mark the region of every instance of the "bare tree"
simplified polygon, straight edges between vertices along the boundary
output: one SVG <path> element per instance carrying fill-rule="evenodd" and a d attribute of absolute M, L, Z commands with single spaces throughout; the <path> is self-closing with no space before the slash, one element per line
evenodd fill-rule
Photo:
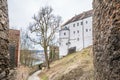
<path fill-rule="evenodd" d="M 21 28 L 21 52 L 20 50 L 21 54 L 20 52 L 20 58 L 21 64 L 26 66 L 30 66 L 30 65 L 33 61 L 33 56 L 30 54 L 35 54 L 31 52 L 33 51 L 30 50 L 30 48 L 33 48 L 32 44 L 28 37 L 28 31 L 27 33 L 28 28 L 27 30 L 22 30 Z"/>
<path fill-rule="evenodd" d="M 41 8 L 37 15 L 34 15 L 33 20 L 35 21 L 31 24 L 30 24 L 29 28 L 32 34 L 33 33 L 35 32 L 37 37 L 38 37 L 40 38 L 36 40 L 31 38 L 30 39 L 34 42 L 41 45 L 43 47 L 45 56 L 46 64 L 47 69 L 51 68 L 49 66 L 48 52 L 48 48 L 51 42 L 54 40 L 55 34 L 57 30 L 60 25 L 61 21 L 61 17 L 60 16 L 56 16 L 53 14 L 52 13 L 53 9 L 52 8 L 47 6 L 48 7 L 45 7 Z"/>
<path fill-rule="evenodd" d="M 29 36 L 28 31 L 29 29 L 24 30 L 26 29 L 22 30 L 21 28 L 21 43 L 20 47 L 21 45 L 21 50 L 26 50 L 24 49 L 29 50 L 31 48 L 33 48 L 32 44 L 34 43 L 29 40 Z"/>

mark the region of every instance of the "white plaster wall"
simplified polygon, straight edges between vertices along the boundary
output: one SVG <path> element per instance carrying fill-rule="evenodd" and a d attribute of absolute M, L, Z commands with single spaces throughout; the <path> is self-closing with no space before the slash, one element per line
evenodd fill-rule
<path fill-rule="evenodd" d="M 59 51 L 60 57 L 63 56 L 67 55 L 68 51 L 68 45 L 65 44 L 68 43 L 69 37 L 69 30 L 61 30 L 59 33 L 59 37 L 60 35 L 59 40 L 60 44 L 59 45 Z M 66 35 L 63 34 L 66 33 Z"/>
<path fill-rule="evenodd" d="M 89 18 L 86 18 L 82 20 L 76 21 L 68 24 L 63 27 L 64 29 L 66 27 L 70 29 L 68 30 L 61 30 L 60 33 L 60 40 L 61 44 L 59 48 L 60 52 L 60 55 L 67 55 L 68 51 L 68 48 L 75 47 L 76 47 L 76 50 L 79 51 L 84 48 L 90 46 L 88 45 L 92 45 L 92 17 L 87 17 Z M 68 45 L 65 44 L 67 43 L 70 42 L 70 44 Z M 64 32 L 66 32 L 66 36 L 65 37 Z M 88 30 L 86 33 L 86 28 Z M 78 22 L 79 24 L 78 26 L 77 24 Z M 80 23 L 83 22 L 83 24 Z M 75 26 L 72 25 L 74 25 L 75 23 Z M 86 22 L 87 20 L 87 24 Z M 75 30 L 75 34 L 74 32 Z M 79 30 L 79 34 L 78 32 Z M 79 37 L 79 41 L 78 39 Z"/>
<path fill-rule="evenodd" d="M 61 41 L 60 48 L 59 46 L 60 54 L 59 52 L 60 56 L 64 56 L 67 55 L 68 51 L 68 45 L 65 44 L 68 42 L 68 39 L 62 39 Z"/>
<path fill-rule="evenodd" d="M 69 30 L 61 30 L 59 33 L 59 38 L 63 39 L 64 37 L 65 39 L 69 37 Z M 64 35 L 65 32 L 66 35 Z"/>
<path fill-rule="evenodd" d="M 73 22 L 68 25 L 70 30 L 70 40 L 71 44 L 70 44 L 69 48 L 72 47 L 76 47 L 77 52 L 78 51 L 82 49 L 82 31 L 81 20 L 78 21 L 74 22 Z M 78 22 L 79 24 L 78 26 L 77 24 Z M 74 25 L 75 23 L 75 26 L 72 25 Z M 79 41 L 78 39 L 79 37 Z M 79 31 L 79 32 L 78 33 L 78 31 Z M 75 33 L 74 34 L 74 32 L 75 32 Z"/>
<path fill-rule="evenodd" d="M 84 47 L 88 47 L 88 46 L 92 45 L 92 17 L 88 17 L 90 18 L 86 18 L 83 20 L 84 30 Z M 86 28 L 88 31 L 86 33 Z M 87 20 L 87 25 L 86 23 Z"/>

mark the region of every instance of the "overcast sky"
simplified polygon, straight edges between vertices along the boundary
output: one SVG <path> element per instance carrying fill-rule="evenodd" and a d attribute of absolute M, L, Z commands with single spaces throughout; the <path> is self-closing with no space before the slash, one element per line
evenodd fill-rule
<path fill-rule="evenodd" d="M 92 0 L 8 0 L 9 13 L 10 27 L 20 27 L 24 28 L 28 26 L 32 19 L 32 16 L 39 11 L 40 8 L 47 5 L 51 6 L 54 10 L 54 14 L 56 15 L 60 15 L 62 18 L 63 22 L 67 21 L 69 19 L 75 15 L 76 14 L 78 14 L 84 11 L 86 11 L 92 9 Z"/>
<path fill-rule="evenodd" d="M 22 29 L 20 28 L 24 29 L 28 27 L 30 22 L 32 21 L 32 19 L 33 15 L 37 13 L 40 9 L 42 7 L 47 6 L 51 6 L 53 9 L 53 13 L 56 15 L 58 15 L 62 17 L 63 23 L 65 22 L 72 17 L 83 12 L 84 11 L 86 11 L 92 9 L 92 0 L 8 0 L 9 17 L 9 23 L 11 28 L 14 27 L 16 27 L 16 29 Z M 35 46 L 35 49 L 40 49 L 42 48 L 38 45 L 39 46 Z"/>

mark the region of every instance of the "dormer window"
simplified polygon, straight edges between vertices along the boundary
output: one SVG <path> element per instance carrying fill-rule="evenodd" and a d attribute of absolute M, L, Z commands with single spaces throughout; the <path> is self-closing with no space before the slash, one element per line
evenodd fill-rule
<path fill-rule="evenodd" d="M 66 25 L 65 28 L 66 29 L 67 29 Z"/>
<path fill-rule="evenodd" d="M 86 21 L 86 25 L 88 22 L 89 21 Z"/>

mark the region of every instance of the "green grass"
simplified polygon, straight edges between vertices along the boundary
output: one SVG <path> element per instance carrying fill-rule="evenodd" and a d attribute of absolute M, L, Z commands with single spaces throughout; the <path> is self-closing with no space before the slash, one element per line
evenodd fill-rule
<path fill-rule="evenodd" d="M 75 77 L 72 75 L 79 75 L 79 77 L 83 78 L 80 80 L 92 80 L 93 78 L 93 69 L 94 71 L 93 62 L 92 51 L 92 47 L 87 47 L 89 48 L 86 48 L 78 52 L 68 55 L 65 57 L 56 61 L 52 62 L 50 66 L 51 66 L 51 69 L 44 71 L 40 74 L 40 76 L 41 80 L 49 80 L 49 78 L 52 80 L 63 80 L 63 76 L 64 78 L 64 80 L 71 80 L 68 78 L 72 77 L 70 78 Z M 83 76 L 79 74 L 81 73 L 79 72 L 83 72 Z M 89 78 L 87 79 L 84 78 Z"/>
<path fill-rule="evenodd" d="M 40 78 L 42 80 L 48 80 L 48 79 L 47 75 L 43 74 L 42 74 Z"/>

